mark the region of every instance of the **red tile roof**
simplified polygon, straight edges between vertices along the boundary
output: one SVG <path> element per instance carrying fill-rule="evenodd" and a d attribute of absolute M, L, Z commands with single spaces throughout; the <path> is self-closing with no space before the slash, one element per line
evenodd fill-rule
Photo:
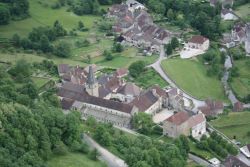
<path fill-rule="evenodd" d="M 165 120 L 172 123 L 176 125 L 180 125 L 185 122 L 189 119 L 189 116 L 187 112 L 179 112 L 173 115 L 167 119 Z"/>
<path fill-rule="evenodd" d="M 208 40 L 208 39 L 202 36 L 198 35 L 196 36 L 194 36 L 188 41 L 192 43 L 202 44 L 206 41 Z"/>

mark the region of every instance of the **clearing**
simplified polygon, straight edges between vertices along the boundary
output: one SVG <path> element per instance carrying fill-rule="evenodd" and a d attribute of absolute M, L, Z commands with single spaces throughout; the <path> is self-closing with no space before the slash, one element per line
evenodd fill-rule
<path fill-rule="evenodd" d="M 197 60 L 185 60 L 178 58 L 174 58 L 176 59 L 169 59 L 162 62 L 162 66 L 167 75 L 169 75 L 170 78 L 175 81 L 177 85 L 188 93 L 200 99 L 205 99 L 210 98 L 220 100 L 224 100 L 225 102 L 225 98 L 226 98 L 224 94 L 222 85 L 220 81 L 216 78 L 207 76 L 205 67 L 202 63 Z"/>
<path fill-rule="evenodd" d="M 161 77 L 154 69 L 150 68 L 151 69 L 148 69 L 144 72 L 137 78 L 133 81 L 133 82 L 139 86 L 147 89 L 148 88 L 153 85 L 158 85 L 163 88 L 169 85 L 168 84 L 162 77 L 161 79 Z"/>
<path fill-rule="evenodd" d="M 82 16 L 78 16 L 73 13 L 74 12 L 66 12 L 67 8 L 63 7 L 59 9 L 52 9 L 51 6 L 53 2 L 56 2 L 56 0 L 51 0 L 53 1 L 47 0 L 42 1 L 40 0 L 29 0 L 30 8 L 29 13 L 30 11 L 30 17 L 26 19 L 19 21 L 11 21 L 10 24 L 0 26 L 0 36 L 5 38 L 9 38 L 13 36 L 13 34 L 17 33 L 21 36 L 25 36 L 33 29 L 31 28 L 42 26 L 52 26 L 55 21 L 58 20 L 62 23 L 63 27 L 67 29 L 68 30 L 72 30 L 72 29 L 77 27 L 79 21 L 83 21 L 84 24 L 86 28 L 90 28 L 94 25 L 95 21 L 101 18 L 100 16 L 86 15 Z"/>
<path fill-rule="evenodd" d="M 241 6 L 237 8 L 236 9 L 235 11 L 238 16 L 239 16 L 246 21 L 250 21 L 250 3 L 248 3 L 246 4 Z"/>
<path fill-rule="evenodd" d="M 239 77 L 234 77 L 231 83 L 231 86 L 233 90 L 237 95 L 241 99 L 248 95 L 250 92 L 250 68 L 247 64 L 248 60 L 250 63 L 250 59 L 249 58 L 247 59 L 238 60 L 234 62 L 236 67 L 238 67 L 239 71 Z"/>
<path fill-rule="evenodd" d="M 49 167 L 105 167 L 107 166 L 103 163 L 99 161 L 95 161 L 91 160 L 87 157 L 88 156 L 83 154 L 77 153 L 68 153 L 67 155 L 63 156 L 56 156 L 54 157 L 50 160 L 48 162 Z"/>
<path fill-rule="evenodd" d="M 234 112 L 229 113 L 229 115 L 222 116 L 215 120 L 211 121 L 211 123 L 215 128 L 223 133 L 231 139 L 233 139 L 235 135 L 237 141 L 240 141 L 243 145 L 245 144 L 249 144 L 250 142 L 250 137 L 248 134 L 250 131 L 250 112 L 248 111 L 246 111 L 244 112 L 232 113 Z"/>

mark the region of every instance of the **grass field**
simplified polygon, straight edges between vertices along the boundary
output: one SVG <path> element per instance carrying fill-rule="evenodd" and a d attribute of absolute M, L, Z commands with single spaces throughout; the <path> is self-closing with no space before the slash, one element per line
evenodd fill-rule
<path fill-rule="evenodd" d="M 242 98 L 246 96 L 250 93 L 250 67 L 245 63 L 248 61 L 250 61 L 250 59 L 245 59 L 241 60 L 235 61 L 235 66 L 238 67 L 240 76 L 236 78 L 233 78 L 233 81 L 231 83 L 232 88 L 237 95 Z"/>
<path fill-rule="evenodd" d="M 66 12 L 67 9 L 65 7 L 58 9 L 53 9 L 50 7 L 52 3 L 52 2 L 56 2 L 56 0 L 43 0 L 45 1 L 37 0 L 29 0 L 30 6 L 30 17 L 24 20 L 18 21 L 11 21 L 9 25 L 0 26 L 0 36 L 3 37 L 7 38 L 12 37 L 12 35 L 16 33 L 20 35 L 21 36 L 25 36 L 31 31 L 33 27 L 46 26 L 52 26 L 55 21 L 58 19 L 67 30 L 70 30 L 77 27 L 79 21 L 82 20 L 86 28 L 90 28 L 94 25 L 95 21 L 101 18 L 100 16 L 94 16 L 90 15 L 78 16 L 74 14 L 71 12 Z"/>
<path fill-rule="evenodd" d="M 48 166 L 51 167 L 108 167 L 105 164 L 99 161 L 94 161 L 89 159 L 86 155 L 78 153 L 68 153 L 67 155 L 63 156 L 58 156 L 54 157 L 49 161 L 48 162 Z"/>
<path fill-rule="evenodd" d="M 249 144 L 250 142 L 250 136 L 247 135 L 248 132 L 250 132 L 250 112 L 248 111 L 244 112 L 234 113 L 229 113 L 229 115 L 219 117 L 218 119 L 212 121 L 211 123 L 215 128 L 223 133 L 231 139 L 233 139 L 234 136 L 236 136 L 236 140 L 241 142 L 243 144 Z"/>
<path fill-rule="evenodd" d="M 163 79 L 162 79 L 160 75 L 151 68 L 149 69 L 148 69 L 144 72 L 137 78 L 134 81 L 137 85 L 144 88 L 148 88 L 153 85 L 158 85 L 163 88 L 167 86 L 169 84 Z"/>
<path fill-rule="evenodd" d="M 177 84 L 179 86 L 187 92 L 196 97 L 200 99 L 205 99 L 209 98 L 221 100 L 225 100 L 225 96 L 224 94 L 222 85 L 218 79 L 212 77 L 208 77 L 206 73 L 206 70 L 203 64 L 202 64 L 196 60 L 184 60 L 177 58 L 176 59 L 172 59 L 166 60 L 162 62 L 162 65 L 165 71 Z"/>
<path fill-rule="evenodd" d="M 37 77 L 32 77 L 32 81 L 34 82 L 38 89 L 39 88 L 40 88 L 46 84 L 49 80 L 49 79 Z"/>
<path fill-rule="evenodd" d="M 236 9 L 235 11 L 237 15 L 238 15 L 243 19 L 247 21 L 250 21 L 250 3 L 248 3 L 246 4 L 241 6 L 237 8 Z"/>

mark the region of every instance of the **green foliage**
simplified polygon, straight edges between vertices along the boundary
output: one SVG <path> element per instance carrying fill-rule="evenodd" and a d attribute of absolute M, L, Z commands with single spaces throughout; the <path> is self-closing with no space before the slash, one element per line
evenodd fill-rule
<path fill-rule="evenodd" d="M 162 167 L 166 166 L 173 167 L 184 167 L 186 158 L 186 151 L 181 151 L 178 147 L 173 144 L 166 143 L 155 140 L 150 139 L 142 136 L 136 137 L 130 137 L 123 133 L 116 131 L 113 127 L 108 124 L 102 124 L 97 126 L 97 127 L 93 129 L 94 137 L 99 136 L 97 142 L 101 143 L 103 139 L 101 139 L 101 133 L 108 133 L 112 140 L 111 145 L 107 147 L 113 149 L 111 150 L 120 155 L 121 159 L 122 157 L 130 167 L 144 167 L 153 166 Z M 185 139 L 180 139 L 180 144 L 185 147 L 181 148 L 184 150 L 186 149 L 185 144 Z M 101 128 L 98 126 L 102 126 Z"/>
<path fill-rule="evenodd" d="M 152 133 L 152 128 L 153 124 L 151 116 L 142 112 L 139 112 L 139 113 L 133 116 L 132 121 L 132 127 L 138 131 L 138 132 L 143 134 L 148 135 Z"/>
<path fill-rule="evenodd" d="M 77 0 L 76 3 L 74 3 L 71 5 L 74 13 L 78 15 L 91 14 L 99 14 L 100 12 L 100 6 L 97 0 Z"/>
<path fill-rule="evenodd" d="M 56 45 L 54 50 L 54 54 L 58 56 L 59 57 L 61 57 L 66 58 L 71 56 L 71 48 L 70 44 L 64 41 L 61 41 L 57 44 Z"/>
<path fill-rule="evenodd" d="M 144 71 L 145 67 L 146 66 L 144 61 L 137 61 L 133 63 L 129 66 L 129 72 L 132 77 L 136 78 Z"/>
<path fill-rule="evenodd" d="M 94 160 L 95 162 L 97 159 L 99 154 L 97 150 L 98 149 L 94 149 L 90 151 L 88 155 L 90 159 Z"/>
<path fill-rule="evenodd" d="M 170 43 L 165 46 L 165 50 L 167 55 L 171 55 L 173 53 L 173 49 L 171 43 Z"/>
<path fill-rule="evenodd" d="M 14 77 L 15 77 L 18 82 L 22 82 L 26 80 L 27 78 L 31 76 L 31 65 L 27 62 L 25 60 L 21 59 L 22 60 L 18 60 L 16 64 L 9 70 L 9 73 Z"/>
<path fill-rule="evenodd" d="M 177 38 L 175 37 L 174 36 L 171 40 L 171 45 L 173 49 L 175 49 L 179 47 L 179 42 Z"/>
<path fill-rule="evenodd" d="M 110 61 L 114 58 L 112 54 L 110 53 L 112 52 L 110 52 L 106 50 L 105 50 L 103 54 L 103 55 L 107 61 Z"/>
<path fill-rule="evenodd" d="M 8 24 L 10 20 L 10 12 L 6 6 L 2 6 L 0 3 L 0 25 Z"/>
<path fill-rule="evenodd" d="M 114 52 L 118 52 L 119 53 L 123 51 L 124 50 L 123 46 L 119 43 L 114 43 L 113 46 L 113 48 L 112 48 Z"/>
<path fill-rule="evenodd" d="M 209 138 L 203 136 L 200 142 L 197 142 L 196 146 L 200 149 L 203 150 L 211 151 L 211 150 L 217 154 L 219 156 L 223 158 L 227 157 L 228 154 L 236 155 L 238 154 L 238 150 L 230 143 L 229 143 L 214 131 L 214 132 L 211 133 Z"/>

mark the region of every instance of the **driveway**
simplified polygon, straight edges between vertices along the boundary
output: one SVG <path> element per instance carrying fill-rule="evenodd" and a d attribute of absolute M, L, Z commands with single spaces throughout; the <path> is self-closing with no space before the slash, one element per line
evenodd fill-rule
<path fill-rule="evenodd" d="M 154 68 L 164 80 L 168 82 L 170 85 L 171 86 L 175 88 L 180 89 L 166 74 L 163 70 L 161 66 L 161 62 L 166 59 L 167 59 L 164 48 L 164 46 L 161 46 L 160 56 L 157 61 L 149 66 L 150 67 Z M 199 100 L 191 96 L 182 90 L 181 91 L 183 92 L 183 96 L 187 98 L 192 100 L 194 105 L 194 106 L 193 110 L 197 110 L 198 107 L 206 105 L 205 104 L 205 102 L 201 100 Z"/>
<path fill-rule="evenodd" d="M 128 166 L 125 162 L 125 161 L 116 156 L 110 152 L 106 149 L 101 146 L 91 138 L 88 135 L 84 134 L 84 139 L 88 144 L 89 145 L 91 146 L 89 147 L 95 148 L 97 149 L 100 154 L 100 155 L 99 159 L 105 162 L 106 162 L 106 164 L 110 167 L 128 167 Z"/>
<path fill-rule="evenodd" d="M 173 115 L 174 113 L 174 111 L 172 110 L 165 109 L 155 115 L 153 117 L 153 122 L 157 124 L 161 123 L 162 122 Z"/>

